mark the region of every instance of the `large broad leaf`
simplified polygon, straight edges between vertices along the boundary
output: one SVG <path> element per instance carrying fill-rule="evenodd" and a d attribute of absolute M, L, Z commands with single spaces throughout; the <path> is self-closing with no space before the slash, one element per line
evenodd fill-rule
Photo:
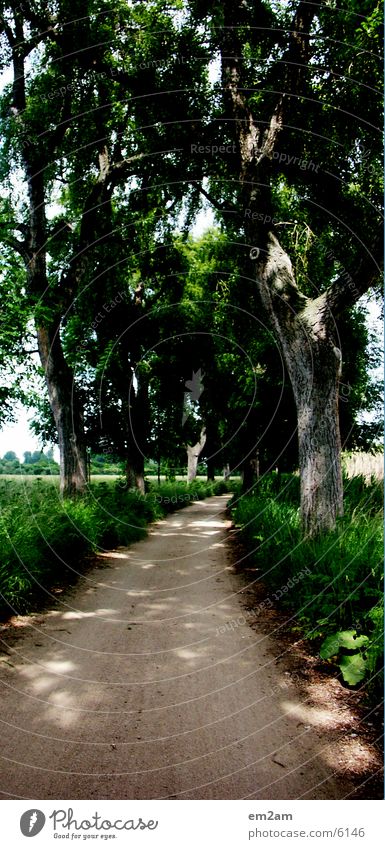
<path fill-rule="evenodd" d="M 340 646 L 339 637 L 338 633 L 334 633 L 326 638 L 322 644 L 320 650 L 320 657 L 323 659 L 328 659 L 333 656 L 338 654 Z"/>
<path fill-rule="evenodd" d="M 360 653 L 353 655 L 343 655 L 338 665 L 342 673 L 343 678 L 351 687 L 359 683 L 364 679 L 366 672 L 366 662 Z"/>
<path fill-rule="evenodd" d="M 358 649 L 362 647 L 368 643 L 369 638 L 365 635 L 357 636 L 357 633 L 354 629 L 349 631 L 344 631 L 338 632 L 340 641 L 340 647 L 353 650 Z"/>
<path fill-rule="evenodd" d="M 369 638 L 365 635 L 357 636 L 355 629 L 346 631 L 339 631 L 327 637 L 322 644 L 320 650 L 320 657 L 323 659 L 327 659 L 337 654 L 338 654 L 340 648 L 355 650 L 360 648 L 367 644 Z"/>

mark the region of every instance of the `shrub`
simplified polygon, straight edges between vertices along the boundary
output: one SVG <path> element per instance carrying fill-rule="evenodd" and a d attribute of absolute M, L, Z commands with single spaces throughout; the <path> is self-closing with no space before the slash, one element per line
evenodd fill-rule
<path fill-rule="evenodd" d="M 278 475 L 270 475 L 258 482 L 253 495 L 243 496 L 232 504 L 234 524 L 241 528 L 243 539 L 259 571 L 259 575 L 284 607 L 294 608 L 297 620 L 301 622 L 307 637 L 323 643 L 329 638 L 325 651 L 329 650 L 333 640 L 337 643 L 339 633 L 349 633 L 368 636 L 360 648 L 360 656 L 347 668 L 347 660 L 342 660 L 345 670 L 345 680 L 355 683 L 361 680 L 357 672 L 358 666 L 367 679 L 376 679 L 379 688 L 382 678 L 383 556 L 382 487 L 376 480 L 367 485 L 364 478 L 351 479 L 346 486 L 345 516 L 340 519 L 335 530 L 314 539 L 302 538 L 298 513 L 298 477 L 281 475 L 281 487 Z M 302 577 L 300 581 L 294 579 L 299 573 Z"/>
<path fill-rule="evenodd" d="M 213 485 L 195 481 L 189 486 L 182 482 L 164 483 L 157 487 L 153 483 L 145 496 L 125 488 L 123 481 L 91 483 L 85 496 L 77 500 L 60 499 L 57 485 L 47 479 L 30 481 L 21 478 L 17 481 L 1 480 L 0 485 L 0 612 L 7 613 L 11 610 L 22 612 L 28 611 L 48 594 L 58 581 L 73 581 L 84 565 L 85 555 L 96 550 L 108 550 L 119 545 L 127 545 L 145 536 L 148 523 L 188 504 L 212 494 Z"/>

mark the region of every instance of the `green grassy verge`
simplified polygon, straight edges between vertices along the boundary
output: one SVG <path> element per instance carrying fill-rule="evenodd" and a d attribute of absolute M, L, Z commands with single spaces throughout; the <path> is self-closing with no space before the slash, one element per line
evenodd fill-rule
<path fill-rule="evenodd" d="M 197 481 L 187 486 L 184 482 L 166 483 L 158 486 L 153 483 L 148 484 L 146 497 L 124 489 L 123 481 L 91 483 L 86 496 L 74 501 L 60 499 L 57 482 L 45 478 L 41 480 L 16 481 L 0 479 L 0 615 L 3 619 L 12 612 L 25 613 L 39 606 L 55 588 L 75 581 L 79 572 L 84 571 L 85 559 L 87 555 L 98 550 L 108 550 L 120 545 L 127 545 L 145 536 L 147 524 L 189 504 L 210 495 L 229 491 L 229 486 L 222 481 L 212 484 Z"/>
<path fill-rule="evenodd" d="M 338 521 L 336 530 L 314 540 L 302 538 L 298 518 L 299 480 L 296 476 L 270 474 L 259 481 L 252 494 L 233 499 L 231 507 L 235 525 L 240 528 L 243 540 L 258 571 L 258 576 L 266 585 L 269 593 L 266 605 L 278 603 L 288 610 L 294 628 L 300 626 L 305 636 L 315 641 L 315 647 L 327 662 L 339 667 L 344 681 L 353 686 L 365 680 L 368 691 L 378 695 L 383 685 L 383 501 L 382 484 L 373 479 L 368 485 L 362 476 L 345 481 L 345 516 Z"/>

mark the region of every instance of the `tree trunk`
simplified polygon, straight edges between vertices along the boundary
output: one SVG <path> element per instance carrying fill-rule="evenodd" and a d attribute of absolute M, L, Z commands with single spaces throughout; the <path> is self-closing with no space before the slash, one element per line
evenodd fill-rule
<path fill-rule="evenodd" d="M 223 469 L 223 478 L 226 482 L 229 479 L 230 475 L 230 467 L 229 463 L 226 463 Z"/>
<path fill-rule="evenodd" d="M 134 463 L 130 454 L 126 461 L 125 474 L 128 489 L 135 489 L 143 494 L 145 493 L 144 474 L 144 465 L 143 458 L 137 457 Z"/>
<path fill-rule="evenodd" d="M 44 325 L 40 323 L 37 327 L 38 348 L 44 372 L 50 403 L 58 433 L 60 457 L 60 491 L 63 496 L 70 497 L 84 492 L 87 482 L 87 459 L 84 435 L 82 411 L 74 384 L 74 374 L 65 361 L 59 333 L 59 322 L 55 321 L 52 325 Z"/>
<path fill-rule="evenodd" d="M 145 493 L 144 470 L 146 448 L 147 450 L 148 414 L 149 407 L 148 398 L 148 382 L 144 375 L 140 374 L 136 376 L 136 390 L 133 384 L 130 387 L 127 411 L 127 429 L 126 438 L 127 448 L 126 471 L 127 487 L 136 489 L 143 494 Z"/>
<path fill-rule="evenodd" d="M 135 433 L 132 428 L 132 419 L 131 422 L 127 422 L 126 443 L 126 455 L 125 474 L 128 489 L 135 489 L 144 494 L 145 490 L 144 479 L 144 456 L 137 442 Z"/>
<path fill-rule="evenodd" d="M 206 431 L 204 426 L 201 431 L 200 438 L 198 442 L 193 446 L 188 445 L 187 448 L 188 470 L 187 475 L 187 484 L 191 483 L 196 477 L 197 473 L 197 468 L 199 457 L 204 447 L 206 440 Z"/>
<path fill-rule="evenodd" d="M 311 301 L 299 293 L 295 283 L 290 260 L 273 234 L 269 233 L 265 249 L 257 266 L 257 277 L 263 302 L 277 339 L 280 343 L 292 386 L 297 410 L 300 479 L 301 483 L 301 519 L 304 532 L 311 536 L 335 527 L 336 517 L 343 514 L 343 491 L 338 406 L 338 392 L 341 367 L 341 352 L 334 342 L 334 322 L 328 305 L 326 293 Z"/>
<path fill-rule="evenodd" d="M 305 323 L 306 309 L 302 321 L 298 323 L 297 335 L 286 340 L 286 361 L 290 376 L 297 408 L 297 414 L 302 526 L 305 533 L 311 535 L 334 528 L 337 516 L 343 514 L 343 496 L 340 434 L 339 429 L 338 394 L 341 356 L 327 330 L 327 323 L 321 321 L 317 332 L 312 339 L 311 328 Z"/>
<path fill-rule="evenodd" d="M 210 457 L 207 461 L 207 481 L 214 481 L 215 479 L 215 463 L 213 459 Z"/>
<path fill-rule="evenodd" d="M 254 470 L 252 458 L 250 456 L 244 460 L 242 468 L 242 492 L 247 493 L 251 491 L 254 485 L 254 479 L 255 475 Z"/>
<path fill-rule="evenodd" d="M 302 388 L 297 389 L 298 432 L 302 527 L 305 533 L 312 535 L 335 528 L 336 517 L 343 514 L 343 494 L 341 456 L 341 446 L 338 415 L 338 378 L 332 366 L 328 372 L 317 363 L 308 375 L 310 391 L 304 392 Z"/>

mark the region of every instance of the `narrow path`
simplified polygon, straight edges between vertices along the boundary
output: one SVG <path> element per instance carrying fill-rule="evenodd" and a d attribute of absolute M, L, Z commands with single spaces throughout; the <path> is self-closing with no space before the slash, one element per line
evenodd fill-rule
<path fill-rule="evenodd" d="M 224 511 L 228 495 L 193 504 L 152 527 L 147 540 L 99 557 L 97 566 L 74 589 L 66 592 L 59 606 L 38 617 L 19 619 L 21 637 L 7 647 L 7 631 L 3 632 L 1 663 L 1 793 L 3 798 L 68 799 L 111 798 L 256 799 L 342 798 L 353 789 L 351 783 L 336 772 L 335 738 L 322 728 L 317 711 L 309 705 L 294 683 L 288 690 L 282 663 L 277 666 L 273 639 L 250 628 L 241 605 L 241 581 L 232 568 L 226 539 L 228 524 Z"/>

